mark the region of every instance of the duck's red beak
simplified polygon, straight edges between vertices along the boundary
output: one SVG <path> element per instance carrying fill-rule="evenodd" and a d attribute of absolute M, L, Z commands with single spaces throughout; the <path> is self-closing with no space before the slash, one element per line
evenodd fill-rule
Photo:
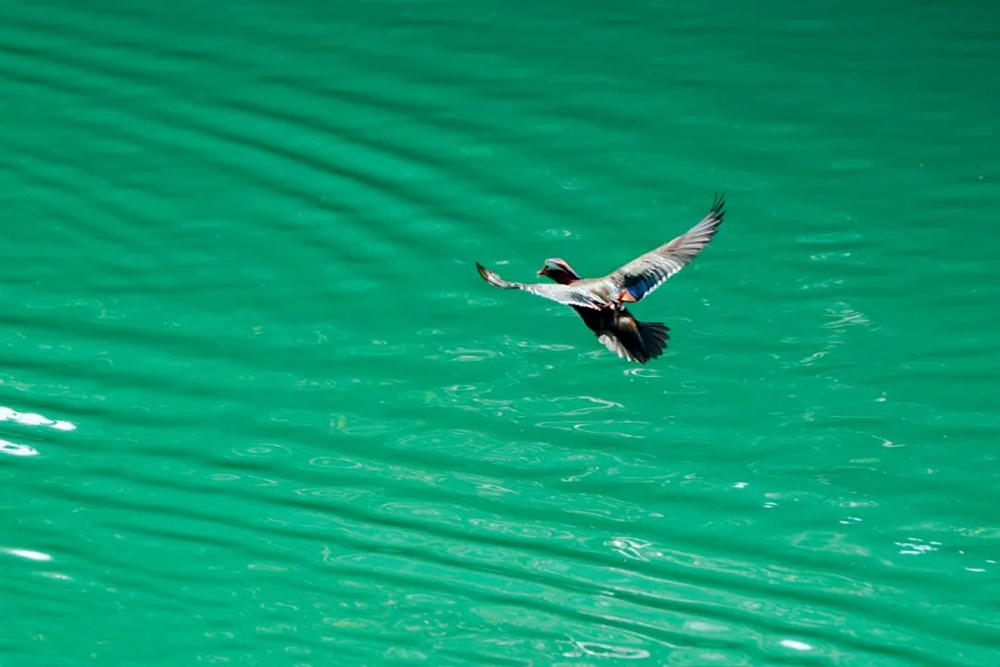
<path fill-rule="evenodd" d="M 547 274 L 547 270 L 546 267 L 543 266 L 540 270 L 537 271 L 537 275 L 545 275 Z"/>

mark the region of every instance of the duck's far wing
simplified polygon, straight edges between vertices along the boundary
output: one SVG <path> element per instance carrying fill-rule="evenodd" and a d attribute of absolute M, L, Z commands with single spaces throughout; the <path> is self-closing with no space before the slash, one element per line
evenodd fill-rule
<path fill-rule="evenodd" d="M 687 232 L 650 252 L 646 253 L 626 264 L 607 277 L 617 290 L 627 290 L 635 301 L 639 301 L 652 292 L 685 266 L 707 245 L 716 232 L 724 217 L 725 196 L 718 196 L 709 213 L 696 225 Z"/>
<path fill-rule="evenodd" d="M 570 306 L 577 306 L 598 309 L 605 305 L 597 299 L 590 296 L 584 291 L 574 288 L 570 285 L 554 284 L 532 284 L 513 282 L 503 279 L 495 272 L 481 265 L 477 261 L 476 266 L 483 279 L 492 286 L 502 289 L 518 289 Z"/>

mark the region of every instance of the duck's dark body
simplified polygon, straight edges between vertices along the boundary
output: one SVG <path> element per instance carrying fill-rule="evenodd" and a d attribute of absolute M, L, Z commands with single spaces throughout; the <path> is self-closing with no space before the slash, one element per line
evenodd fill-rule
<path fill-rule="evenodd" d="M 585 323 L 610 350 L 629 360 L 644 364 L 651 359 L 659 357 L 664 351 L 669 335 L 669 329 L 665 324 L 657 322 L 639 322 L 624 306 L 621 310 L 608 308 L 599 310 L 572 306 Z"/>
<path fill-rule="evenodd" d="M 597 309 L 578 306 L 571 306 L 588 328 L 592 330 L 601 342 L 609 349 L 625 359 L 643 364 L 661 355 L 666 347 L 669 329 L 666 325 L 656 322 L 650 323 L 637 321 L 625 305 L 619 307 Z M 542 274 L 559 284 L 570 285 L 580 282 L 579 276 L 567 268 L 556 268 L 545 270 Z"/>

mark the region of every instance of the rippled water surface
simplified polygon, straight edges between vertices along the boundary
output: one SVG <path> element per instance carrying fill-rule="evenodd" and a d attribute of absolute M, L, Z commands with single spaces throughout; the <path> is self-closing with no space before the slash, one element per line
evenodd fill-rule
<path fill-rule="evenodd" d="M 232 663 L 263 665 L 998 665 L 1000 480 L 996 370 L 1000 361 L 1000 236 L 994 232 L 1000 178 L 1000 28 L 990 4 L 557 2 L 139 2 L 12 4 L 0 25 L 0 257 L 0 665 Z M 547 257 L 565 257 L 583 274 L 599 275 L 684 231 L 704 215 L 717 191 L 726 193 L 728 214 L 718 236 L 693 263 L 633 311 L 672 327 L 669 353 L 645 366 L 629 365 L 604 349 L 570 309 L 523 293 L 494 290 L 477 276 L 475 260 L 527 281 Z"/>

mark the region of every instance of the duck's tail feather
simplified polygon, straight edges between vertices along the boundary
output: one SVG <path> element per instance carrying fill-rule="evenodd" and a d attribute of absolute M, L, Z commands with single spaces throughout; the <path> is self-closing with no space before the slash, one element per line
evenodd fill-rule
<path fill-rule="evenodd" d="M 669 329 L 666 325 L 656 322 L 640 322 L 631 318 L 618 320 L 616 326 L 606 328 L 598 334 L 599 340 L 613 352 L 624 359 L 641 364 L 645 364 L 651 359 L 658 357 L 663 353 L 669 338 Z"/>
<path fill-rule="evenodd" d="M 666 347 L 669 339 L 669 327 L 662 323 L 656 322 L 638 322 L 639 330 L 639 334 L 648 359 L 652 359 L 661 356 Z"/>

